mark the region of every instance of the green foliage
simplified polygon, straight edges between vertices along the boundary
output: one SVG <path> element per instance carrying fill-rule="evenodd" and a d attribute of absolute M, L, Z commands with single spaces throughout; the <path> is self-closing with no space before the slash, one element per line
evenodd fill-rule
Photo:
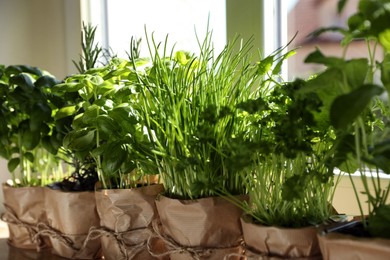
<path fill-rule="evenodd" d="M 238 38 L 226 45 L 220 53 L 216 54 L 212 48 L 211 36 L 209 32 L 203 41 L 199 41 L 199 54 L 166 49 L 167 42 L 158 45 L 153 38 L 147 39 L 151 55 L 152 66 L 145 71 L 137 72 L 137 78 L 141 93 L 137 109 L 144 120 L 145 128 L 152 146 L 149 151 L 139 151 L 148 162 L 157 167 L 164 182 L 167 196 L 185 199 L 193 199 L 218 195 L 221 189 L 234 195 L 245 193 L 246 189 L 242 177 L 238 172 L 251 163 L 251 156 L 240 142 L 247 131 L 240 106 L 248 108 L 265 105 L 261 100 L 262 93 L 267 91 L 274 78 L 278 76 L 281 61 L 291 53 L 281 55 L 281 50 L 263 59 L 256 63 L 252 63 L 251 48 L 251 40 L 239 46 Z M 245 103 L 251 99 L 256 100 L 257 104 Z"/>
<path fill-rule="evenodd" d="M 126 188 L 136 186 L 143 173 L 141 168 L 137 161 L 137 155 L 134 151 L 133 146 L 139 146 L 147 150 L 144 133 L 141 126 L 139 116 L 134 109 L 137 103 L 138 93 L 136 87 L 131 79 L 135 78 L 133 69 L 133 65 L 145 65 L 145 60 L 126 61 L 115 57 L 105 66 L 88 70 L 81 74 L 77 74 L 67 78 L 65 82 L 54 87 L 55 91 L 62 95 L 66 93 L 77 93 L 80 99 L 75 105 L 67 106 L 58 111 L 54 118 L 60 119 L 66 116 L 73 117 L 72 128 L 64 138 L 64 147 L 75 153 L 80 162 L 92 157 L 99 179 L 105 188 Z"/>
<path fill-rule="evenodd" d="M 61 154 L 58 143 L 62 143 L 62 135 L 58 130 L 51 115 L 57 111 L 62 104 L 62 99 L 52 93 L 52 87 L 60 82 L 48 73 L 37 68 L 23 65 L 19 66 L 7 66 L 9 67 L 2 66 L 0 76 L 0 99 L 1 103 L 0 112 L 0 155 L 8 161 L 8 170 L 11 172 L 14 185 L 28 186 L 31 185 L 44 185 L 58 178 L 50 172 L 51 168 L 61 170 L 60 160 Z"/>
<path fill-rule="evenodd" d="M 357 201 L 360 208 L 364 225 L 372 235 L 377 236 L 388 237 L 388 229 L 389 223 L 385 216 L 388 212 L 388 205 L 385 205 L 390 191 L 390 185 L 382 187 L 380 183 L 380 172 L 389 174 L 389 124 L 390 108 L 388 99 L 389 91 L 389 77 L 388 31 L 390 27 L 390 12 L 389 8 L 390 0 L 359 0 L 358 11 L 348 19 L 348 28 L 343 30 L 344 38 L 342 44 L 347 45 L 353 41 L 362 39 L 366 40 L 369 56 L 365 58 L 347 60 L 343 58 L 327 57 L 318 55 L 318 51 L 308 57 L 307 62 L 317 62 L 327 66 L 326 70 L 316 77 L 324 80 L 332 72 L 337 71 L 339 77 L 332 77 L 331 83 L 325 84 L 328 91 L 323 91 L 322 80 L 313 80 L 317 83 L 320 97 L 327 105 L 325 111 L 335 130 L 336 138 L 334 145 L 336 153 L 331 164 L 351 174 L 358 170 L 364 189 L 369 210 L 367 219 L 362 209 L 362 203 L 357 196 Z M 384 58 L 376 61 L 376 51 L 380 46 L 385 53 Z M 346 1 L 340 1 L 340 6 L 344 5 Z M 326 95 L 332 91 L 335 95 Z M 358 195 L 356 189 L 354 194 Z"/>
<path fill-rule="evenodd" d="M 248 190 L 251 199 L 249 204 L 244 207 L 247 213 L 251 215 L 257 222 L 266 225 L 273 225 L 287 227 L 300 227 L 318 224 L 325 222 L 331 214 L 331 200 L 334 192 L 333 179 L 333 169 L 329 163 L 333 155 L 332 144 L 334 140 L 334 136 L 329 120 L 325 121 L 320 117 L 315 117 L 315 113 L 319 112 L 323 104 L 316 93 L 306 91 L 307 85 L 312 83 L 298 79 L 293 82 L 281 84 L 275 84 L 270 92 L 261 99 L 254 99 L 238 106 L 245 112 L 243 114 L 246 130 L 243 140 L 239 142 L 249 161 L 241 171 L 241 175 Z"/>
<path fill-rule="evenodd" d="M 81 41 L 82 53 L 78 62 L 74 61 L 73 62 L 79 72 L 79 73 L 83 73 L 89 69 L 97 67 L 97 63 L 99 59 L 102 54 L 102 49 L 95 41 L 95 35 L 97 27 L 89 24 L 87 26 L 83 23 L 81 35 Z"/>

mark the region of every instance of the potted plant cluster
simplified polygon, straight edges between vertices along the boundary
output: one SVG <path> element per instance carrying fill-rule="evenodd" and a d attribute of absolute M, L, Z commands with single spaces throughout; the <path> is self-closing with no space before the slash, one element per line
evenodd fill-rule
<path fill-rule="evenodd" d="M 236 38 L 217 54 L 212 46 L 212 32 L 207 32 L 204 40 L 197 38 L 199 50 L 193 53 L 168 48 L 168 37 L 162 44 L 156 42 L 153 36 L 147 38 L 150 57 L 139 57 L 139 41 L 132 40 L 128 59 L 111 57 L 105 65 L 96 66 L 101 50 L 94 42 L 94 27 L 84 27 L 83 56 L 77 65 L 79 72 L 60 82 L 38 69 L 25 66 L 0 67 L 0 142 L 0 155 L 6 158 L 11 172 L 21 171 L 22 175 L 13 177 L 13 187 L 2 185 L 5 194 L 22 186 L 47 185 L 44 177 L 34 178 L 32 174 L 49 172 L 50 183 L 57 179 L 53 174 L 67 160 L 74 170 L 73 175 L 35 193 L 42 193 L 40 208 L 33 221 L 23 217 L 23 213 L 6 201 L 11 197 L 19 204 L 22 197 L 5 196 L 7 211 L 3 218 L 12 226 L 11 243 L 30 248 L 43 242 L 42 237 L 48 237 L 54 253 L 68 258 L 91 259 L 101 256 L 100 245 L 105 259 L 204 259 L 261 258 L 348 259 L 348 255 L 366 258 L 386 259 L 389 250 L 388 221 L 389 207 L 386 203 L 390 187 L 381 187 L 380 174 L 389 172 L 389 103 L 385 96 L 389 90 L 390 12 L 381 0 L 360 0 L 358 13 L 349 18 L 349 29 L 339 29 L 345 36 L 343 44 L 362 38 L 368 42 L 370 57 L 351 59 L 326 57 L 318 50 L 309 55 L 305 61 L 325 65 L 326 69 L 309 79 L 284 82 L 279 76 L 282 64 L 293 52 L 281 48 L 263 59 L 253 56 L 251 41 L 241 42 Z M 358 221 L 329 224 L 333 211 L 332 200 L 337 183 L 334 177 L 334 170 L 340 170 L 350 175 L 359 171 L 369 206 L 368 216 L 362 213 Z M 376 45 L 382 46 L 385 52 L 383 60 L 375 60 Z M 344 233 L 360 230 L 365 238 L 352 238 Z M 357 251 L 371 244 L 376 245 L 366 253 Z M 354 248 L 346 251 L 345 244 L 356 244 Z M 90 217 L 76 217 L 76 211 L 86 215 Z M 341 9 L 345 0 L 338 5 Z"/>

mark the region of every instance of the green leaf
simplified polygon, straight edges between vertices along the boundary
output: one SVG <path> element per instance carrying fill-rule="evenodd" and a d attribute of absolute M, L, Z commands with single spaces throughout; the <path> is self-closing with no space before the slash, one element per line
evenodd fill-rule
<path fill-rule="evenodd" d="M 191 58 L 190 54 L 187 52 L 181 51 L 177 51 L 175 54 L 175 55 L 174 59 L 180 63 L 182 65 L 186 65 Z"/>
<path fill-rule="evenodd" d="M 384 31 L 379 34 L 379 41 L 380 43 L 384 48 L 387 52 L 390 52 L 390 29 L 388 29 Z"/>
<path fill-rule="evenodd" d="M 39 131 L 42 126 L 43 122 L 49 122 L 51 119 L 51 109 L 48 104 L 43 103 L 39 102 L 34 104 L 30 115 L 30 129 L 33 131 Z"/>
<path fill-rule="evenodd" d="M 82 119 L 82 122 L 87 125 L 90 125 L 95 126 L 96 124 L 96 120 L 97 116 L 101 113 L 101 111 L 100 107 L 94 104 L 86 108 L 84 113 L 81 115 Z"/>
<path fill-rule="evenodd" d="M 319 49 L 315 49 L 317 50 L 313 52 L 308 55 L 304 61 L 306 63 L 315 63 L 324 65 L 328 66 L 337 67 L 343 67 L 344 63 L 345 63 L 343 59 L 335 57 L 325 57 Z"/>
<path fill-rule="evenodd" d="M 22 144 L 27 150 L 31 150 L 33 149 L 39 144 L 40 140 L 40 133 L 39 131 L 35 131 L 27 130 L 27 129 L 22 132 L 21 140 L 22 138 Z"/>
<path fill-rule="evenodd" d="M 359 59 L 355 59 L 348 61 L 344 67 L 344 70 L 349 84 L 352 90 L 353 89 L 360 87 L 364 82 L 366 78 L 367 74 L 369 70 L 369 63 L 367 59 L 363 58 Z"/>
<path fill-rule="evenodd" d="M 36 88 L 47 87 L 53 87 L 55 85 L 60 84 L 61 81 L 58 80 L 54 77 L 49 75 L 45 75 L 37 79 L 34 84 Z"/>
<path fill-rule="evenodd" d="M 390 205 L 380 205 L 379 207 L 375 209 L 372 216 L 370 216 L 368 225 L 368 229 L 371 235 L 375 237 L 390 238 Z"/>
<path fill-rule="evenodd" d="M 340 15 L 344 9 L 345 6 L 347 2 L 347 0 L 340 0 L 338 1 L 337 10 Z"/>
<path fill-rule="evenodd" d="M 46 137 L 42 138 L 42 144 L 43 148 L 47 150 L 50 153 L 55 155 L 57 153 L 57 149 L 53 146 L 49 136 L 44 136 Z"/>
<path fill-rule="evenodd" d="M 17 75 L 24 72 L 24 73 L 28 73 L 40 77 L 43 75 L 41 70 L 38 68 L 25 65 L 11 65 L 6 68 L 5 73 L 9 76 L 13 75 Z"/>
<path fill-rule="evenodd" d="M 25 73 L 21 73 L 21 74 L 14 76 L 9 79 L 9 84 L 11 85 L 15 85 L 20 86 L 23 90 L 24 91 L 28 93 L 31 93 L 35 87 L 33 81 L 34 83 L 34 80 L 30 75 Z"/>
<path fill-rule="evenodd" d="M 261 75 L 266 75 L 267 73 L 272 67 L 274 60 L 274 56 L 267 56 L 266 58 L 259 62 L 258 67 L 258 74 Z"/>
<path fill-rule="evenodd" d="M 82 88 L 83 88 L 83 84 L 82 84 L 78 82 L 71 82 L 67 83 L 64 83 L 58 84 L 54 86 L 53 86 L 52 90 L 57 93 L 70 92 L 76 92 Z"/>
<path fill-rule="evenodd" d="M 282 197 L 283 199 L 288 201 L 292 201 L 295 199 L 299 199 L 303 197 L 306 187 L 306 176 L 302 175 L 294 175 L 286 179 L 282 186 Z"/>
<path fill-rule="evenodd" d="M 390 93 L 390 53 L 386 53 L 382 62 L 380 65 L 381 65 L 381 80 L 388 93 Z"/>
<path fill-rule="evenodd" d="M 13 159 L 9 160 L 7 166 L 10 173 L 11 171 L 11 173 L 15 171 L 15 169 L 19 166 L 20 162 L 20 159 L 18 158 L 11 158 Z"/>
<path fill-rule="evenodd" d="M 119 124 L 112 118 L 107 115 L 101 115 L 96 118 L 96 120 L 97 126 L 99 131 L 109 136 L 111 135 L 115 135 L 118 136 L 121 129 L 120 128 Z"/>
<path fill-rule="evenodd" d="M 354 121 L 366 108 L 372 99 L 374 97 L 381 94 L 384 89 L 376 85 L 364 85 L 358 88 L 347 94 L 342 95 L 336 98 L 331 106 L 330 115 L 331 124 L 337 129 L 344 129 Z"/>
<path fill-rule="evenodd" d="M 120 167 L 127 157 L 128 152 L 124 149 L 123 148 L 120 142 L 115 142 L 106 147 L 106 151 L 105 151 L 103 156 L 102 167 L 103 171 L 107 174 L 111 174 L 117 172 Z"/>
<path fill-rule="evenodd" d="M 109 115 L 113 120 L 119 124 L 122 131 L 129 133 L 133 133 L 135 130 L 135 126 L 138 122 L 136 115 L 133 114 L 129 106 L 126 106 L 122 107 L 116 107 L 111 111 L 109 111 Z"/>
<path fill-rule="evenodd" d="M 360 14 L 358 13 L 353 15 L 348 18 L 348 26 L 351 32 L 357 30 L 361 27 L 364 22 L 364 17 Z"/>
<path fill-rule="evenodd" d="M 61 119 L 66 117 L 71 116 L 76 112 L 76 106 L 74 105 L 70 105 L 63 107 L 59 109 L 56 113 L 54 117 L 55 120 Z"/>
<path fill-rule="evenodd" d="M 99 85 L 99 87 L 97 89 L 97 94 L 99 95 L 106 96 L 111 91 L 115 90 L 115 85 L 106 81 L 106 82 L 103 83 Z"/>
<path fill-rule="evenodd" d="M 34 162 L 34 157 L 33 153 L 29 152 L 26 152 L 26 154 L 25 152 L 23 156 L 29 161 L 32 162 Z"/>
<path fill-rule="evenodd" d="M 94 140 L 95 136 L 94 131 L 91 131 L 87 129 L 83 129 L 79 130 L 75 130 L 67 134 L 64 139 L 64 147 L 68 149 L 79 151 L 90 149 L 94 144 Z"/>
<path fill-rule="evenodd" d="M 83 87 L 79 89 L 79 93 L 83 100 L 87 101 L 93 97 L 95 89 L 94 85 L 90 82 L 86 80 L 84 80 L 83 85 Z"/>

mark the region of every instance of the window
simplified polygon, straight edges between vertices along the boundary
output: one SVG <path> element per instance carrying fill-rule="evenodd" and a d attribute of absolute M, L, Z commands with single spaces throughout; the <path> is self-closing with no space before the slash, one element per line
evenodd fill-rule
<path fill-rule="evenodd" d="M 195 33 L 195 28 L 200 39 L 204 38 L 209 20 L 209 29 L 213 31 L 213 40 L 216 51 L 221 51 L 228 39 L 232 38 L 236 33 L 240 33 L 245 39 L 253 35 L 258 38 L 255 42 L 255 47 L 261 49 L 264 55 L 268 55 L 278 48 L 287 44 L 297 34 L 288 49 L 298 48 L 296 55 L 289 58 L 283 69 L 283 79 L 290 80 L 299 77 L 305 78 L 319 70 L 320 66 L 304 64 L 304 58 L 318 46 L 328 55 L 341 56 L 342 50 L 339 43 L 341 36 L 334 33 L 325 34 L 320 38 L 314 40 L 307 37 L 311 32 L 321 27 L 338 26 L 345 26 L 347 18 L 355 12 L 358 0 L 349 0 L 345 10 L 341 15 L 337 14 L 337 0 L 194 0 L 145 0 L 141 1 L 133 0 L 82 0 L 83 19 L 98 26 L 98 39 L 105 49 L 110 48 L 112 52 L 120 57 L 127 57 L 131 36 L 142 40 L 141 51 L 141 56 L 148 55 L 148 50 L 145 35 L 145 27 L 149 37 L 153 32 L 156 42 L 163 42 L 168 34 L 169 47 L 175 46 L 175 50 L 186 50 L 196 52 L 198 48 Z M 363 53 L 357 42 L 346 54 L 350 57 Z"/>
<path fill-rule="evenodd" d="M 306 56 L 318 47 L 326 55 L 341 57 L 344 51 L 340 44 L 342 38 L 341 34 L 335 33 L 327 33 L 315 38 L 306 37 L 316 29 L 335 26 L 346 27 L 348 18 L 357 11 L 358 0 L 348 0 L 341 15 L 337 13 L 337 4 L 339 0 L 290 0 L 288 16 L 288 38 L 291 39 L 297 32 L 297 35 L 290 48 L 298 48 L 296 55 L 288 58 L 289 78 L 290 80 L 297 77 L 305 78 L 323 68 L 322 66 L 314 64 L 306 64 L 303 62 Z M 354 41 L 349 46 L 345 54 L 346 58 L 350 58 L 368 56 L 368 51 L 364 41 Z M 381 51 L 377 51 L 376 55 L 382 55 Z"/>
<path fill-rule="evenodd" d="M 149 37 L 153 32 L 156 42 L 164 42 L 166 36 L 168 35 L 169 48 L 176 44 L 174 49 L 179 50 L 197 51 L 199 48 L 196 39 L 195 29 L 200 40 L 203 40 L 206 34 L 208 23 L 210 31 L 212 29 L 214 46 L 217 51 L 222 49 L 226 43 L 226 13 L 225 0 L 163 0 L 145 0 L 141 1 L 133 0 L 119 0 L 111 1 L 101 0 L 99 1 L 91 1 L 83 8 L 90 10 L 87 14 L 87 20 L 93 24 L 99 26 L 100 33 L 99 40 L 105 48 L 109 47 L 113 53 L 121 57 L 127 57 L 125 53 L 129 51 L 131 36 L 141 40 L 141 56 L 149 54 L 145 37 L 145 27 Z"/>

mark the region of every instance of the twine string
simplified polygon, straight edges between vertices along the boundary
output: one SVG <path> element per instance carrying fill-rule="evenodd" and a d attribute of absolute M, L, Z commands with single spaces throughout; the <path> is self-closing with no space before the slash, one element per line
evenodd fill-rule
<path fill-rule="evenodd" d="M 35 234 L 36 237 L 41 236 L 48 236 L 52 238 L 56 239 L 64 245 L 69 248 L 70 248 L 75 251 L 79 251 L 80 249 L 75 246 L 74 243 L 71 238 L 71 235 L 64 234 L 57 230 L 49 226 L 44 223 L 38 223 L 37 225 L 38 231 L 36 235 Z"/>
<path fill-rule="evenodd" d="M 118 246 L 122 256 L 125 259 L 131 259 L 141 252 L 144 249 L 148 239 L 139 238 L 137 242 L 128 243 L 128 236 L 132 237 L 133 239 L 137 236 L 133 236 L 141 232 L 144 233 L 149 237 L 152 233 L 150 229 L 146 228 L 141 228 L 127 231 L 123 232 L 115 232 L 104 227 L 91 227 L 88 234 L 87 238 L 84 242 L 83 247 L 86 247 L 88 241 L 96 239 L 102 236 L 107 236 L 113 238 L 116 242 Z"/>
<path fill-rule="evenodd" d="M 162 257 L 177 253 L 181 254 L 182 253 L 186 253 L 190 255 L 194 260 L 199 260 L 203 257 L 207 257 L 211 256 L 214 251 L 219 250 L 224 250 L 233 248 L 237 247 L 241 244 L 241 240 L 239 245 L 231 247 L 206 248 L 182 246 L 172 239 L 168 237 L 163 235 L 158 221 L 156 218 L 152 223 L 154 234 L 150 236 L 147 243 L 147 247 L 150 254 L 155 257 Z M 166 252 L 154 252 L 152 245 L 153 239 L 160 239 L 163 241 L 166 248 Z"/>
<path fill-rule="evenodd" d="M 45 246 L 43 244 L 42 246 L 42 241 L 40 237 L 41 236 L 37 236 L 38 231 L 36 226 L 32 224 L 30 224 L 19 219 L 16 214 L 12 208 L 5 204 L 4 205 L 6 212 L 0 215 L 0 219 L 8 224 L 17 225 L 15 226 L 26 228 L 27 231 L 31 241 L 36 244 L 38 252 L 39 250 Z"/>

